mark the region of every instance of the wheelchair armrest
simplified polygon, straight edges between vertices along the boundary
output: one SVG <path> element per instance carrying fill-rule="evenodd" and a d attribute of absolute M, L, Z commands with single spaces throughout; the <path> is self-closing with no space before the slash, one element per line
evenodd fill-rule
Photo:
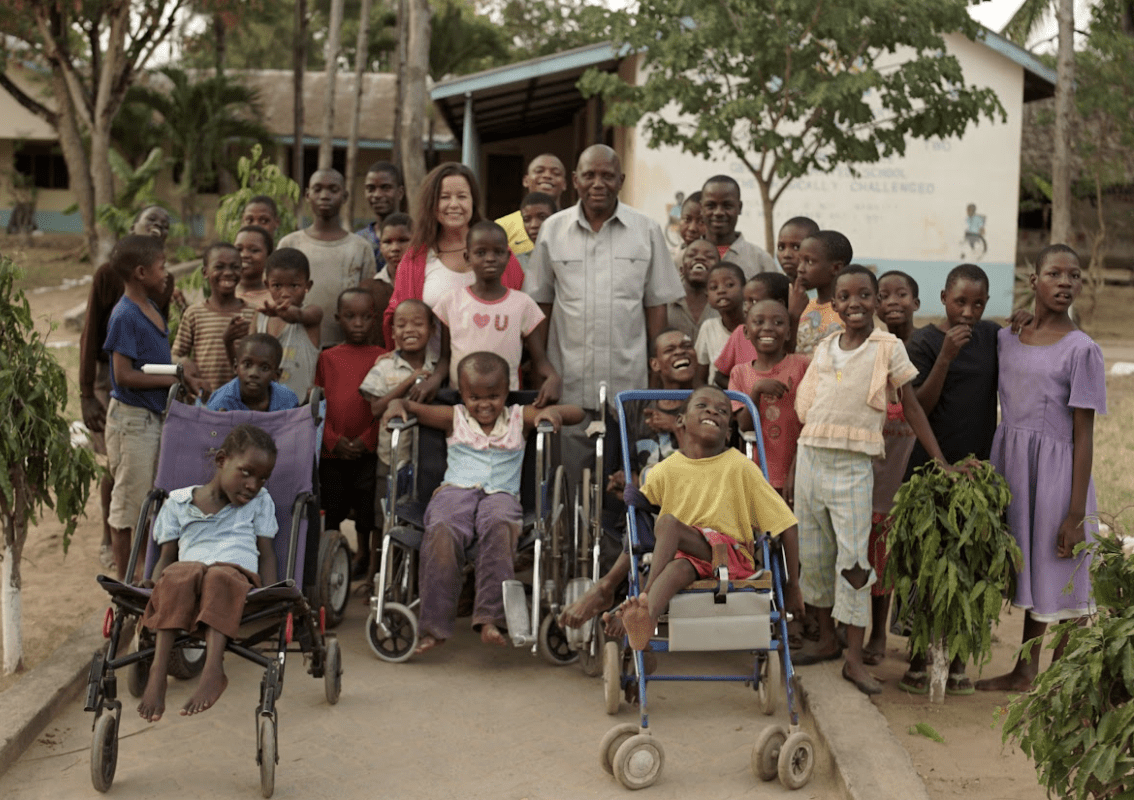
<path fill-rule="evenodd" d="M 744 442 L 748 444 L 755 445 L 756 441 L 756 434 L 754 430 L 746 430 L 741 432 L 742 437 Z"/>
<path fill-rule="evenodd" d="M 729 581 L 728 560 L 728 545 L 722 542 L 718 542 L 712 545 L 712 564 L 718 583 L 716 589 L 716 593 L 718 597 L 718 602 L 723 602 L 725 596 L 728 592 Z"/>
<path fill-rule="evenodd" d="M 392 431 L 401 431 L 410 429 L 418 424 L 417 418 L 411 415 L 408 419 L 392 418 L 387 422 L 387 430 Z"/>

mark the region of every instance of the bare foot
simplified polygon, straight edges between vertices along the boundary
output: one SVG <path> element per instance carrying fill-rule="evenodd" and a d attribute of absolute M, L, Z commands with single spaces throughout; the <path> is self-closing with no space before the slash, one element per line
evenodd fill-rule
<path fill-rule="evenodd" d="M 182 708 L 180 714 L 184 716 L 198 714 L 213 706 L 227 687 L 228 682 L 226 675 L 222 672 L 216 677 L 203 673 L 197 690 L 190 698 Z"/>
<path fill-rule="evenodd" d="M 480 635 L 482 643 L 500 646 L 507 646 L 507 640 L 501 631 L 493 623 L 486 623 L 481 626 Z"/>
<path fill-rule="evenodd" d="M 635 597 L 629 598 L 622 608 L 622 619 L 627 631 L 630 647 L 635 650 L 644 650 L 647 646 L 655 627 L 655 623 L 650 616 L 648 609 L 648 598 L 644 592 Z"/>
<path fill-rule="evenodd" d="M 444 644 L 445 640 L 436 638 L 430 635 L 424 635 L 419 641 L 418 645 L 413 652 L 418 656 Z"/>
<path fill-rule="evenodd" d="M 581 627 L 588 621 L 610 607 L 613 602 L 613 591 L 607 589 L 600 583 L 596 583 L 578 600 L 564 608 L 556 621 L 563 630 L 568 627 L 577 628 Z"/>
<path fill-rule="evenodd" d="M 1013 671 L 990 679 L 984 679 L 975 681 L 974 688 L 979 691 L 1005 691 L 1015 693 L 1023 693 L 1029 691 L 1033 688 L 1033 678 Z"/>
<path fill-rule="evenodd" d="M 165 680 L 158 680 L 155 676 L 151 675 L 137 709 L 140 716 L 147 721 L 152 723 L 160 720 L 163 715 L 165 707 L 165 696 L 167 684 Z"/>
<path fill-rule="evenodd" d="M 602 620 L 605 634 L 608 639 L 620 640 L 625 634 L 625 627 L 622 622 L 620 609 L 612 612 L 607 612 L 602 614 Z"/>

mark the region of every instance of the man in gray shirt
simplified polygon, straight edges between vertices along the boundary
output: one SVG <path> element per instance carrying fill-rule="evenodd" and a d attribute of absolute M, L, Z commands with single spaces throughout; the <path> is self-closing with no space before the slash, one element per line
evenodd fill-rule
<path fill-rule="evenodd" d="M 550 317 L 548 357 L 564 381 L 561 402 L 580 405 L 589 412 L 582 424 L 563 429 L 563 462 L 573 487 L 594 448 L 584 433 L 588 424 L 599 416 L 598 387 L 605 380 L 610 400 L 622 390 L 648 387 L 648 345 L 666 326 L 666 304 L 685 295 L 659 224 L 617 200 L 624 178 L 618 156 L 612 148 L 596 144 L 582 152 L 572 179 L 580 202 L 545 220 L 527 269 L 524 289 Z"/>

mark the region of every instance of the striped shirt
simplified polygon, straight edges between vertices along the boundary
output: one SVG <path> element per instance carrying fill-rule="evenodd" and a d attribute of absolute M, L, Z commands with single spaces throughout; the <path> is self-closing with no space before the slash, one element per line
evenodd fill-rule
<path fill-rule="evenodd" d="M 211 389 L 217 389 L 235 377 L 232 360 L 227 355 L 223 339 L 224 334 L 233 319 L 242 316 L 251 322 L 255 312 L 251 306 L 244 303 L 239 311 L 229 312 L 219 312 L 209 308 L 203 300 L 189 306 L 182 316 L 173 349 L 173 356 L 177 358 L 191 357 L 197 365 L 201 376 Z"/>

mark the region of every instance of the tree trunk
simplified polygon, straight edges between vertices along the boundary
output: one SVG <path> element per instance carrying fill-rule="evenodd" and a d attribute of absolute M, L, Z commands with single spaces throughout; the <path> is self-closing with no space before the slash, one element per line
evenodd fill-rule
<path fill-rule="evenodd" d="M 396 98 L 394 127 L 393 131 L 391 161 L 402 169 L 404 175 L 403 150 L 401 136 L 403 109 L 405 102 L 406 80 L 406 47 L 408 39 L 408 23 L 409 17 L 407 5 L 407 0 L 397 0 L 397 9 L 396 22 L 397 28 L 395 61 L 394 70 L 396 77 Z"/>
<path fill-rule="evenodd" d="M 774 202 L 771 197 L 770 183 L 762 179 L 762 177 L 754 172 L 761 197 L 766 251 L 774 257 L 776 252 L 775 245 L 775 234 L 773 222 Z"/>
<path fill-rule="evenodd" d="M 27 532 L 28 502 L 26 480 L 22 469 L 10 468 L 9 473 L 13 491 L 13 502 L 10 506 L 0 494 L 0 517 L 2 517 L 4 537 L 0 563 L 0 618 L 2 622 L 3 660 L 3 674 L 10 674 L 24 670 L 22 654 L 22 608 L 20 563 Z"/>
<path fill-rule="evenodd" d="M 345 183 L 349 193 L 347 206 L 349 226 L 353 229 L 356 203 L 355 180 L 358 169 L 358 144 L 364 71 L 368 60 L 368 53 L 370 10 L 371 0 L 361 0 L 359 22 L 359 28 L 356 44 L 356 55 L 354 69 L 354 94 L 352 106 L 346 162 Z"/>
<path fill-rule="evenodd" d="M 98 249 L 98 237 L 95 221 L 95 202 L 88 157 L 78 123 L 61 71 L 57 66 L 52 69 L 52 89 L 58 105 L 58 121 L 56 126 L 60 148 L 69 174 L 69 190 L 77 204 L 87 242 L 87 248 L 93 264 L 98 265 L 104 262 L 94 260 Z"/>
<path fill-rule="evenodd" d="M 423 147 L 424 118 L 427 100 L 426 84 L 428 75 L 431 26 L 431 11 L 428 0 L 406 0 L 408 11 L 408 39 L 406 49 L 406 76 L 400 128 L 404 177 L 408 195 L 407 200 L 412 208 L 416 208 L 416 195 L 425 177 L 425 169 Z"/>
<path fill-rule="evenodd" d="M 1071 161 L 1074 106 L 1074 0 L 1058 0 L 1057 8 L 1058 34 L 1057 78 L 1055 98 L 1054 143 L 1053 163 L 1051 243 L 1071 243 Z"/>
<path fill-rule="evenodd" d="M 295 0 L 294 37 L 293 46 L 293 149 L 291 171 L 293 180 L 300 185 L 301 191 L 298 203 L 301 208 L 305 181 L 304 168 L 304 81 L 306 62 L 306 47 L 308 18 L 306 4 L 306 0 Z M 299 207 L 295 211 L 297 221 L 299 217 Z"/>
<path fill-rule="evenodd" d="M 131 5 L 127 2 L 111 7 L 106 48 L 102 55 L 101 74 L 98 80 L 90 136 L 90 166 L 95 208 L 105 205 L 113 205 L 115 198 L 113 175 L 109 160 L 112 125 L 124 99 L 126 90 L 133 77 L 126 50 L 126 37 L 130 22 Z M 93 263 L 100 264 L 106 261 L 115 242 L 115 234 L 100 225 L 97 229 L 98 246 Z M 126 76 L 126 80 L 119 80 L 119 76 Z"/>
<path fill-rule="evenodd" d="M 318 157 L 318 168 L 322 170 L 332 168 L 335 107 L 335 99 L 337 83 L 337 64 L 340 48 L 344 0 L 332 0 L 331 5 L 329 29 L 325 52 L 326 96 L 323 123 L 323 128 Z"/>
<path fill-rule="evenodd" d="M 215 68 L 217 76 L 223 75 L 226 58 L 227 43 L 226 42 L 226 29 L 223 14 L 218 11 L 214 13 L 212 22 L 214 38 L 214 48 Z"/>
<path fill-rule="evenodd" d="M 930 703 L 943 704 L 945 699 L 945 693 L 950 661 L 948 655 L 948 648 L 943 637 L 933 640 L 929 645 L 927 655 L 927 684 L 929 692 Z"/>

